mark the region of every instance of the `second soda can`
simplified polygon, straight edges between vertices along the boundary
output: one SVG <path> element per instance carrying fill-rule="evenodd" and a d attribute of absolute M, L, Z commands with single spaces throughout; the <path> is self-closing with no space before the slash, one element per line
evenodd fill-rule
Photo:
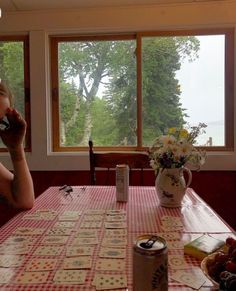
<path fill-rule="evenodd" d="M 123 202 L 127 202 L 128 200 L 129 182 L 129 169 L 128 165 L 123 164 L 121 165 L 117 165 L 116 168 L 116 197 L 117 201 Z"/>

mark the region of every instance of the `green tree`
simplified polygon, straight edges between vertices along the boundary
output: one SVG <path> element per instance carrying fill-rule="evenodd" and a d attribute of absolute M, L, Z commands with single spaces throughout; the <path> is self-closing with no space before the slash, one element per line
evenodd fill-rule
<path fill-rule="evenodd" d="M 135 41 L 109 41 L 71 42 L 61 43 L 59 49 L 60 71 L 60 78 L 61 88 L 65 82 L 68 88 L 72 83 L 70 91 L 76 91 L 73 98 L 68 96 L 61 91 L 60 97 L 63 105 L 61 109 L 62 115 L 64 110 L 68 110 L 67 102 L 72 98 L 73 102 L 70 113 L 64 121 L 63 143 L 67 145 L 69 140 L 74 144 L 87 145 L 88 140 L 91 135 L 96 144 L 107 145 L 136 145 L 137 111 Z M 145 144 L 150 144 L 157 134 L 163 133 L 166 128 L 172 126 L 183 126 L 185 113 L 179 98 L 181 92 L 178 81 L 175 77 L 176 71 L 180 69 L 182 58 L 187 57 L 190 61 L 197 57 L 197 52 L 199 48 L 199 41 L 194 37 L 150 37 L 143 40 L 143 50 L 142 59 L 143 69 L 142 73 L 143 99 L 143 139 Z M 104 92 L 103 98 L 98 98 L 99 87 L 102 83 Z M 77 80 L 73 84 L 72 80 Z M 74 134 L 78 130 L 79 134 Z"/>
<path fill-rule="evenodd" d="M 186 57 L 191 61 L 197 57 L 197 52 L 199 48 L 199 41 L 194 37 L 152 37 L 148 38 L 144 38 L 142 44 L 142 88 L 143 104 L 142 109 L 143 125 L 142 129 L 143 137 L 143 144 L 150 145 L 156 136 L 163 134 L 168 127 L 181 126 L 184 124 L 185 110 L 180 102 L 180 87 L 178 81 L 175 77 L 176 71 L 180 69 L 182 59 Z M 127 144 L 135 144 L 136 140 L 136 107 L 137 105 L 135 85 L 136 79 L 136 74 L 135 62 L 132 62 L 132 57 L 127 57 L 127 53 L 133 54 L 134 48 L 129 51 L 128 48 L 121 53 L 122 57 L 120 61 L 123 69 L 114 65 L 112 69 L 112 75 L 108 90 L 107 100 L 110 107 L 113 111 L 113 116 L 119 125 L 117 139 L 121 141 L 125 134 Z M 118 53 L 122 50 L 117 49 Z"/>
<path fill-rule="evenodd" d="M 116 143 L 117 129 L 116 122 L 113 117 L 110 113 L 109 109 L 106 104 L 106 100 L 96 97 L 93 103 L 92 110 L 91 109 L 92 113 L 93 120 L 97 120 L 97 121 L 92 128 L 91 137 L 94 141 L 94 136 L 96 141 L 96 146 L 112 145 L 114 146 L 118 145 Z"/>
<path fill-rule="evenodd" d="M 77 78 L 77 91 L 78 91 L 75 104 L 75 109 L 68 122 L 71 128 L 76 126 L 76 122 L 79 117 L 81 110 L 79 110 L 81 102 L 84 102 L 84 117 L 83 136 L 77 140 L 77 144 L 86 145 L 91 135 L 93 126 L 91 113 L 92 107 L 98 91 L 101 80 L 106 76 L 107 66 L 106 57 L 112 49 L 108 42 L 73 42 L 71 43 L 62 43 L 59 48 L 59 52 L 60 60 L 59 64 L 60 68 L 60 83 L 66 82 L 70 79 Z M 65 136 L 62 140 L 66 140 L 71 134 L 70 128 L 66 127 L 64 132 Z M 61 94 L 61 99 L 66 98 L 66 95 Z"/>
<path fill-rule="evenodd" d="M 83 133 L 85 114 L 85 103 L 83 99 L 79 93 L 77 88 L 73 80 L 71 83 L 61 82 L 60 91 L 60 96 L 63 98 L 60 98 L 60 130 L 61 144 L 65 146 L 77 146 L 78 142 L 75 142 L 79 140 L 83 137 Z"/>
<path fill-rule="evenodd" d="M 114 43 L 114 48 L 113 61 L 109 73 L 110 81 L 107 86 L 107 90 L 105 95 L 108 107 L 112 113 L 113 118 L 116 122 L 117 126 L 117 133 L 115 141 L 115 145 L 136 145 L 137 113 L 137 99 L 136 86 L 137 88 L 136 79 L 136 58 L 135 53 L 136 47 L 135 41 L 125 42 L 118 42 Z"/>
<path fill-rule="evenodd" d="M 188 57 L 190 61 L 194 59 L 199 48 L 199 41 L 194 37 L 151 37 L 153 38 L 148 38 L 143 41 L 143 69 L 142 73 L 143 79 L 143 141 L 146 145 L 150 145 L 155 138 L 166 131 L 167 128 L 172 127 L 182 127 L 185 123 L 184 118 L 186 117 L 185 110 L 180 102 L 180 95 L 181 93 L 179 83 L 176 77 L 176 72 L 181 68 L 181 58 Z"/>
<path fill-rule="evenodd" d="M 23 43 L 18 41 L 16 42 L 10 42 L 0 42 L 0 79 L 6 83 L 12 91 L 14 99 L 14 104 L 17 109 L 24 115 L 24 58 Z"/>

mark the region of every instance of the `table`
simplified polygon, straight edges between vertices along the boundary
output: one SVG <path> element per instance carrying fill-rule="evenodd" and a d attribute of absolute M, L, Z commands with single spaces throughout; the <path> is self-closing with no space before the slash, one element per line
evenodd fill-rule
<path fill-rule="evenodd" d="M 77 231 L 80 227 L 81 222 L 86 209 L 125 209 L 127 218 L 128 244 L 126 252 L 126 270 L 128 286 L 128 291 L 132 290 L 132 246 L 137 236 L 144 234 L 150 233 L 154 234 L 162 232 L 161 225 L 161 217 L 165 215 L 180 217 L 184 225 L 183 229 L 180 233 L 182 241 L 186 242 L 204 233 L 208 233 L 212 235 L 224 239 L 235 231 L 221 219 L 191 188 L 187 189 L 181 208 L 168 208 L 160 207 L 158 199 L 154 187 L 129 187 L 129 201 L 126 203 L 116 202 L 116 192 L 114 186 L 73 186 L 72 197 L 65 198 L 59 191 L 59 187 L 51 187 L 38 197 L 34 207 L 28 211 L 21 212 L 7 223 L 0 229 L 1 233 L 1 245 L 18 227 L 28 227 L 43 228 L 45 232 L 40 235 L 30 235 L 37 238 L 32 244 L 25 256 L 25 260 L 23 264 L 17 268 L 13 268 L 14 274 L 9 283 L 0 285 L 0 290 L 28 290 L 32 291 L 37 290 L 87 290 L 91 291 L 96 289 L 91 284 L 95 272 L 94 268 L 96 259 L 98 256 L 99 244 L 95 246 L 95 250 L 93 254 L 93 259 L 92 268 L 87 271 L 86 285 L 69 285 L 55 284 L 52 279 L 56 270 L 51 271 L 46 283 L 42 284 L 18 284 L 14 283 L 14 278 L 23 270 L 25 265 L 31 259 L 36 248 L 40 245 L 45 234 L 58 220 L 57 215 L 51 220 L 43 220 L 23 219 L 25 215 L 32 214 L 39 210 L 50 209 L 55 210 L 58 215 L 68 210 L 77 210 L 81 211 L 81 216 L 77 221 L 73 230 Z M 200 263 L 196 259 L 186 256 L 185 259 L 188 265 L 187 270 L 195 272 L 202 273 L 199 267 Z M 189 287 L 182 285 L 174 280 L 169 280 L 169 290 L 194 290 Z M 200 290 L 212 290 L 212 286 L 211 282 L 207 280 Z M 104 235 L 104 226 L 98 229 L 99 243 Z M 65 255 L 65 250 L 58 257 L 58 263 L 55 269 L 60 268 L 60 263 Z M 183 254 L 183 250 L 169 250 L 169 254 Z M 70 243 L 73 235 L 70 235 L 68 242 L 62 246 L 66 249 Z"/>

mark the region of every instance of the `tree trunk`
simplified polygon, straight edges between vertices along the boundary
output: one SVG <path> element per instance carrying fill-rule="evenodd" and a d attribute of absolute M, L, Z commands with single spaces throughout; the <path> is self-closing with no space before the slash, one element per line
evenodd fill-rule
<path fill-rule="evenodd" d="M 65 127 L 65 125 L 63 121 L 61 121 L 60 128 L 61 132 L 60 130 L 60 145 L 63 145 L 64 146 L 66 142 Z"/>
<path fill-rule="evenodd" d="M 78 95 L 76 100 L 75 109 L 73 112 L 73 113 L 71 117 L 68 121 L 65 126 L 65 128 L 70 128 L 74 126 L 75 124 L 80 111 L 80 96 Z"/>
<path fill-rule="evenodd" d="M 85 116 L 84 131 L 83 136 L 80 143 L 80 146 L 87 146 L 88 144 L 89 139 L 91 135 L 92 127 L 92 120 L 91 109 L 92 101 L 87 101 L 86 104 L 86 111 Z"/>

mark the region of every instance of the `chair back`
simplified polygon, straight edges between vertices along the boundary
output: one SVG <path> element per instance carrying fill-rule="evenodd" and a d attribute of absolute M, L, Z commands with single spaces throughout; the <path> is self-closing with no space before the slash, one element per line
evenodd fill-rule
<path fill-rule="evenodd" d="M 90 165 L 91 185 L 96 185 L 96 168 L 103 168 L 107 170 L 106 179 L 106 184 L 108 184 L 109 175 L 110 169 L 115 169 L 118 164 L 125 164 L 129 166 L 130 174 L 129 174 L 131 182 L 131 173 L 133 169 L 140 171 L 141 181 L 141 185 L 143 185 L 143 169 L 150 169 L 149 157 L 147 153 L 140 153 L 131 152 L 133 153 L 105 152 L 94 152 L 93 147 L 93 143 L 90 139 L 89 144 L 89 151 Z"/>

